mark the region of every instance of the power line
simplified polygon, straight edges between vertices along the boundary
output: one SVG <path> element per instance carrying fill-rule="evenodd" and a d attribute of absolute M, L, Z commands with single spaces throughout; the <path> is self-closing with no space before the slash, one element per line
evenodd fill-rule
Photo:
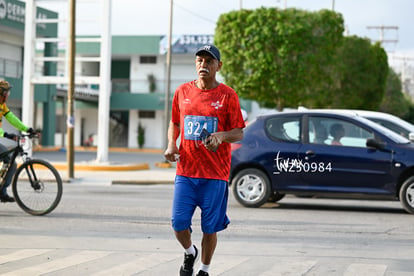
<path fill-rule="evenodd" d="M 378 42 L 382 45 L 380 46 L 384 46 L 385 43 L 398 43 L 398 31 L 399 27 L 397 26 L 386 26 L 380 25 L 382 26 L 367 26 L 367 29 L 374 29 L 379 30 L 380 34 L 380 38 L 377 40 L 373 40 L 376 42 Z M 385 31 L 387 30 L 394 30 L 396 34 L 396 35 L 395 39 L 386 39 L 385 36 Z"/>
<path fill-rule="evenodd" d="M 206 17 L 200 15 L 180 5 L 175 2 L 174 1 L 174 6 L 176 6 L 186 12 L 200 19 L 213 24 L 214 24 L 215 26 L 216 22 Z"/>

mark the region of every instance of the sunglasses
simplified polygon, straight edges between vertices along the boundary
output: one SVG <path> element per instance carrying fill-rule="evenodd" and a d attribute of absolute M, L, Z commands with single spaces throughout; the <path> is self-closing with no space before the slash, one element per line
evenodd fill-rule
<path fill-rule="evenodd" d="M 0 97 L 5 97 L 9 96 L 10 92 L 9 90 L 5 90 L 1 92 L 0 93 Z"/>
<path fill-rule="evenodd" d="M 10 92 L 11 87 L 6 88 L 4 87 L 0 87 L 0 94 L 2 94 Z"/>

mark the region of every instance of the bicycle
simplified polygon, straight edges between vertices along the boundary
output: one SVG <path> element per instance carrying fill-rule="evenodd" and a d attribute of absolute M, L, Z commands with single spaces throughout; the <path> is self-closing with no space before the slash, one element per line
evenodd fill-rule
<path fill-rule="evenodd" d="M 0 154 L 0 160 L 3 164 L 0 170 L 0 191 L 5 183 L 5 177 L 10 169 L 10 165 L 14 163 L 19 155 L 22 159 L 22 163 L 18 167 L 14 175 L 12 182 L 12 189 L 16 202 L 22 210 L 29 214 L 36 216 L 46 215 L 54 210 L 58 205 L 61 199 L 63 190 L 62 180 L 58 171 L 47 161 L 40 159 L 33 159 L 29 157 L 28 152 L 31 148 L 32 144 L 32 139 L 38 138 L 38 134 L 25 134 L 17 135 L 17 145 L 14 147 Z M 5 164 L 2 160 L 11 154 L 10 162 Z"/>

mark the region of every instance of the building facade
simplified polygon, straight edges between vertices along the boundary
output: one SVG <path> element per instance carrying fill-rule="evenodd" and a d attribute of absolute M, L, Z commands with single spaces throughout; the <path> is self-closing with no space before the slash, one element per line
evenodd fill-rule
<path fill-rule="evenodd" d="M 141 141 L 144 148 L 163 148 L 166 136 L 165 121 L 165 103 L 167 71 L 167 36 L 112 36 L 110 116 L 109 147 L 117 147 L 138 148 Z M 22 98 L 24 49 L 25 3 L 17 0 L 0 0 L 0 79 L 6 79 L 14 86 L 8 101 L 9 108 L 20 118 L 22 113 Z M 67 114 L 67 85 L 44 84 L 35 86 L 35 104 L 33 121 L 27 123 L 43 133 L 40 145 L 66 147 Z M 95 145 L 99 118 L 98 111 L 99 85 L 76 85 L 75 90 L 74 145 L 79 146 L 90 144 Z M 201 45 L 213 43 L 213 35 L 198 34 L 175 36 L 173 40 L 170 85 L 170 105 L 175 89 L 181 84 L 197 78 L 194 53 Z M 35 75 L 50 76 L 65 76 L 66 64 L 52 61 L 38 62 L 34 60 Z M 36 56 L 49 57 L 66 56 L 66 51 L 60 49 L 58 43 L 46 41 L 36 45 Z M 75 70 L 75 78 L 79 76 L 99 76 L 99 62 L 76 61 Z M 76 57 L 87 57 L 99 56 L 100 43 L 76 43 Z M 36 37 L 57 38 L 58 24 L 36 24 Z M 59 18 L 57 13 L 38 7 L 36 11 L 36 18 Z M 4 119 L 3 128 L 7 131 L 16 132 Z M 242 101 L 243 108 L 249 111 L 251 103 Z"/>
<path fill-rule="evenodd" d="M 13 88 L 8 100 L 8 107 L 21 119 L 23 75 L 25 12 L 25 3 L 17 0 L 0 0 L 0 78 L 9 81 Z M 39 85 L 35 87 L 35 102 L 41 106 L 42 114 L 48 115 L 51 111 L 54 115 L 55 109 L 53 100 L 56 94 L 56 87 L 52 85 Z M 39 37 L 55 37 L 57 33 L 57 24 L 38 24 L 36 30 Z M 36 120 L 38 120 L 40 125 L 50 127 L 51 130 L 55 128 L 54 121 L 55 117 L 46 119 L 41 116 L 37 117 L 36 110 L 30 125 L 35 127 L 37 125 Z M 52 11 L 41 8 L 36 8 L 36 18 L 57 18 L 58 14 Z M 52 55 L 55 49 L 51 43 L 44 43 L 41 54 L 46 56 Z M 49 73 L 53 74 L 55 69 L 53 65 L 49 64 L 43 64 L 43 68 Z M 2 127 L 7 131 L 11 132 L 16 131 L 8 124 L 7 120 L 3 120 Z M 48 143 L 48 137 L 44 136 L 45 142 Z M 8 144 L 5 138 L 1 143 Z"/>
<path fill-rule="evenodd" d="M 109 147 L 139 148 L 139 127 L 144 130 L 143 148 L 163 148 L 166 132 L 164 125 L 165 115 L 165 91 L 167 86 L 166 37 L 160 36 L 112 36 L 112 43 L 111 80 L 112 88 L 110 100 L 110 128 Z M 174 37 L 172 51 L 171 63 L 170 102 L 175 90 L 179 85 L 197 78 L 195 67 L 195 53 L 197 48 L 204 44 L 213 42 L 213 35 L 183 35 Z M 98 114 L 98 103 L 99 87 L 87 86 L 77 86 L 75 92 L 77 100 L 75 114 L 75 145 L 84 145 L 90 136 L 96 139 Z M 65 118 L 65 99 L 66 87 L 58 85 L 58 94 L 62 100 L 57 109 L 58 119 L 55 135 L 56 145 L 64 145 Z M 99 71 L 99 63 L 81 62 L 76 64 L 76 75 L 96 75 Z M 77 44 L 76 56 L 89 55 L 87 56 L 99 55 L 99 44 L 88 43 L 90 44 Z M 242 100 L 242 105 L 246 110 L 250 110 L 250 103 Z M 58 67 L 58 72 L 65 69 Z"/>

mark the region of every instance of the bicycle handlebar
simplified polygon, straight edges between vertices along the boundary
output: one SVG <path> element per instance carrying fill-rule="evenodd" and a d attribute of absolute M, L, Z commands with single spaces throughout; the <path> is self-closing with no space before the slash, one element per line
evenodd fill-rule
<path fill-rule="evenodd" d="M 23 137 L 27 137 L 31 139 L 38 138 L 40 137 L 40 133 L 36 132 L 31 133 L 23 134 L 23 133 L 17 136 Z"/>
<path fill-rule="evenodd" d="M 19 134 L 9 133 L 5 132 L 7 133 L 4 133 L 4 138 L 6 138 L 13 141 L 17 141 L 21 139 L 22 138 L 28 138 L 32 139 L 41 137 L 40 136 L 40 133 L 34 132 L 25 134 L 23 133 Z"/>

